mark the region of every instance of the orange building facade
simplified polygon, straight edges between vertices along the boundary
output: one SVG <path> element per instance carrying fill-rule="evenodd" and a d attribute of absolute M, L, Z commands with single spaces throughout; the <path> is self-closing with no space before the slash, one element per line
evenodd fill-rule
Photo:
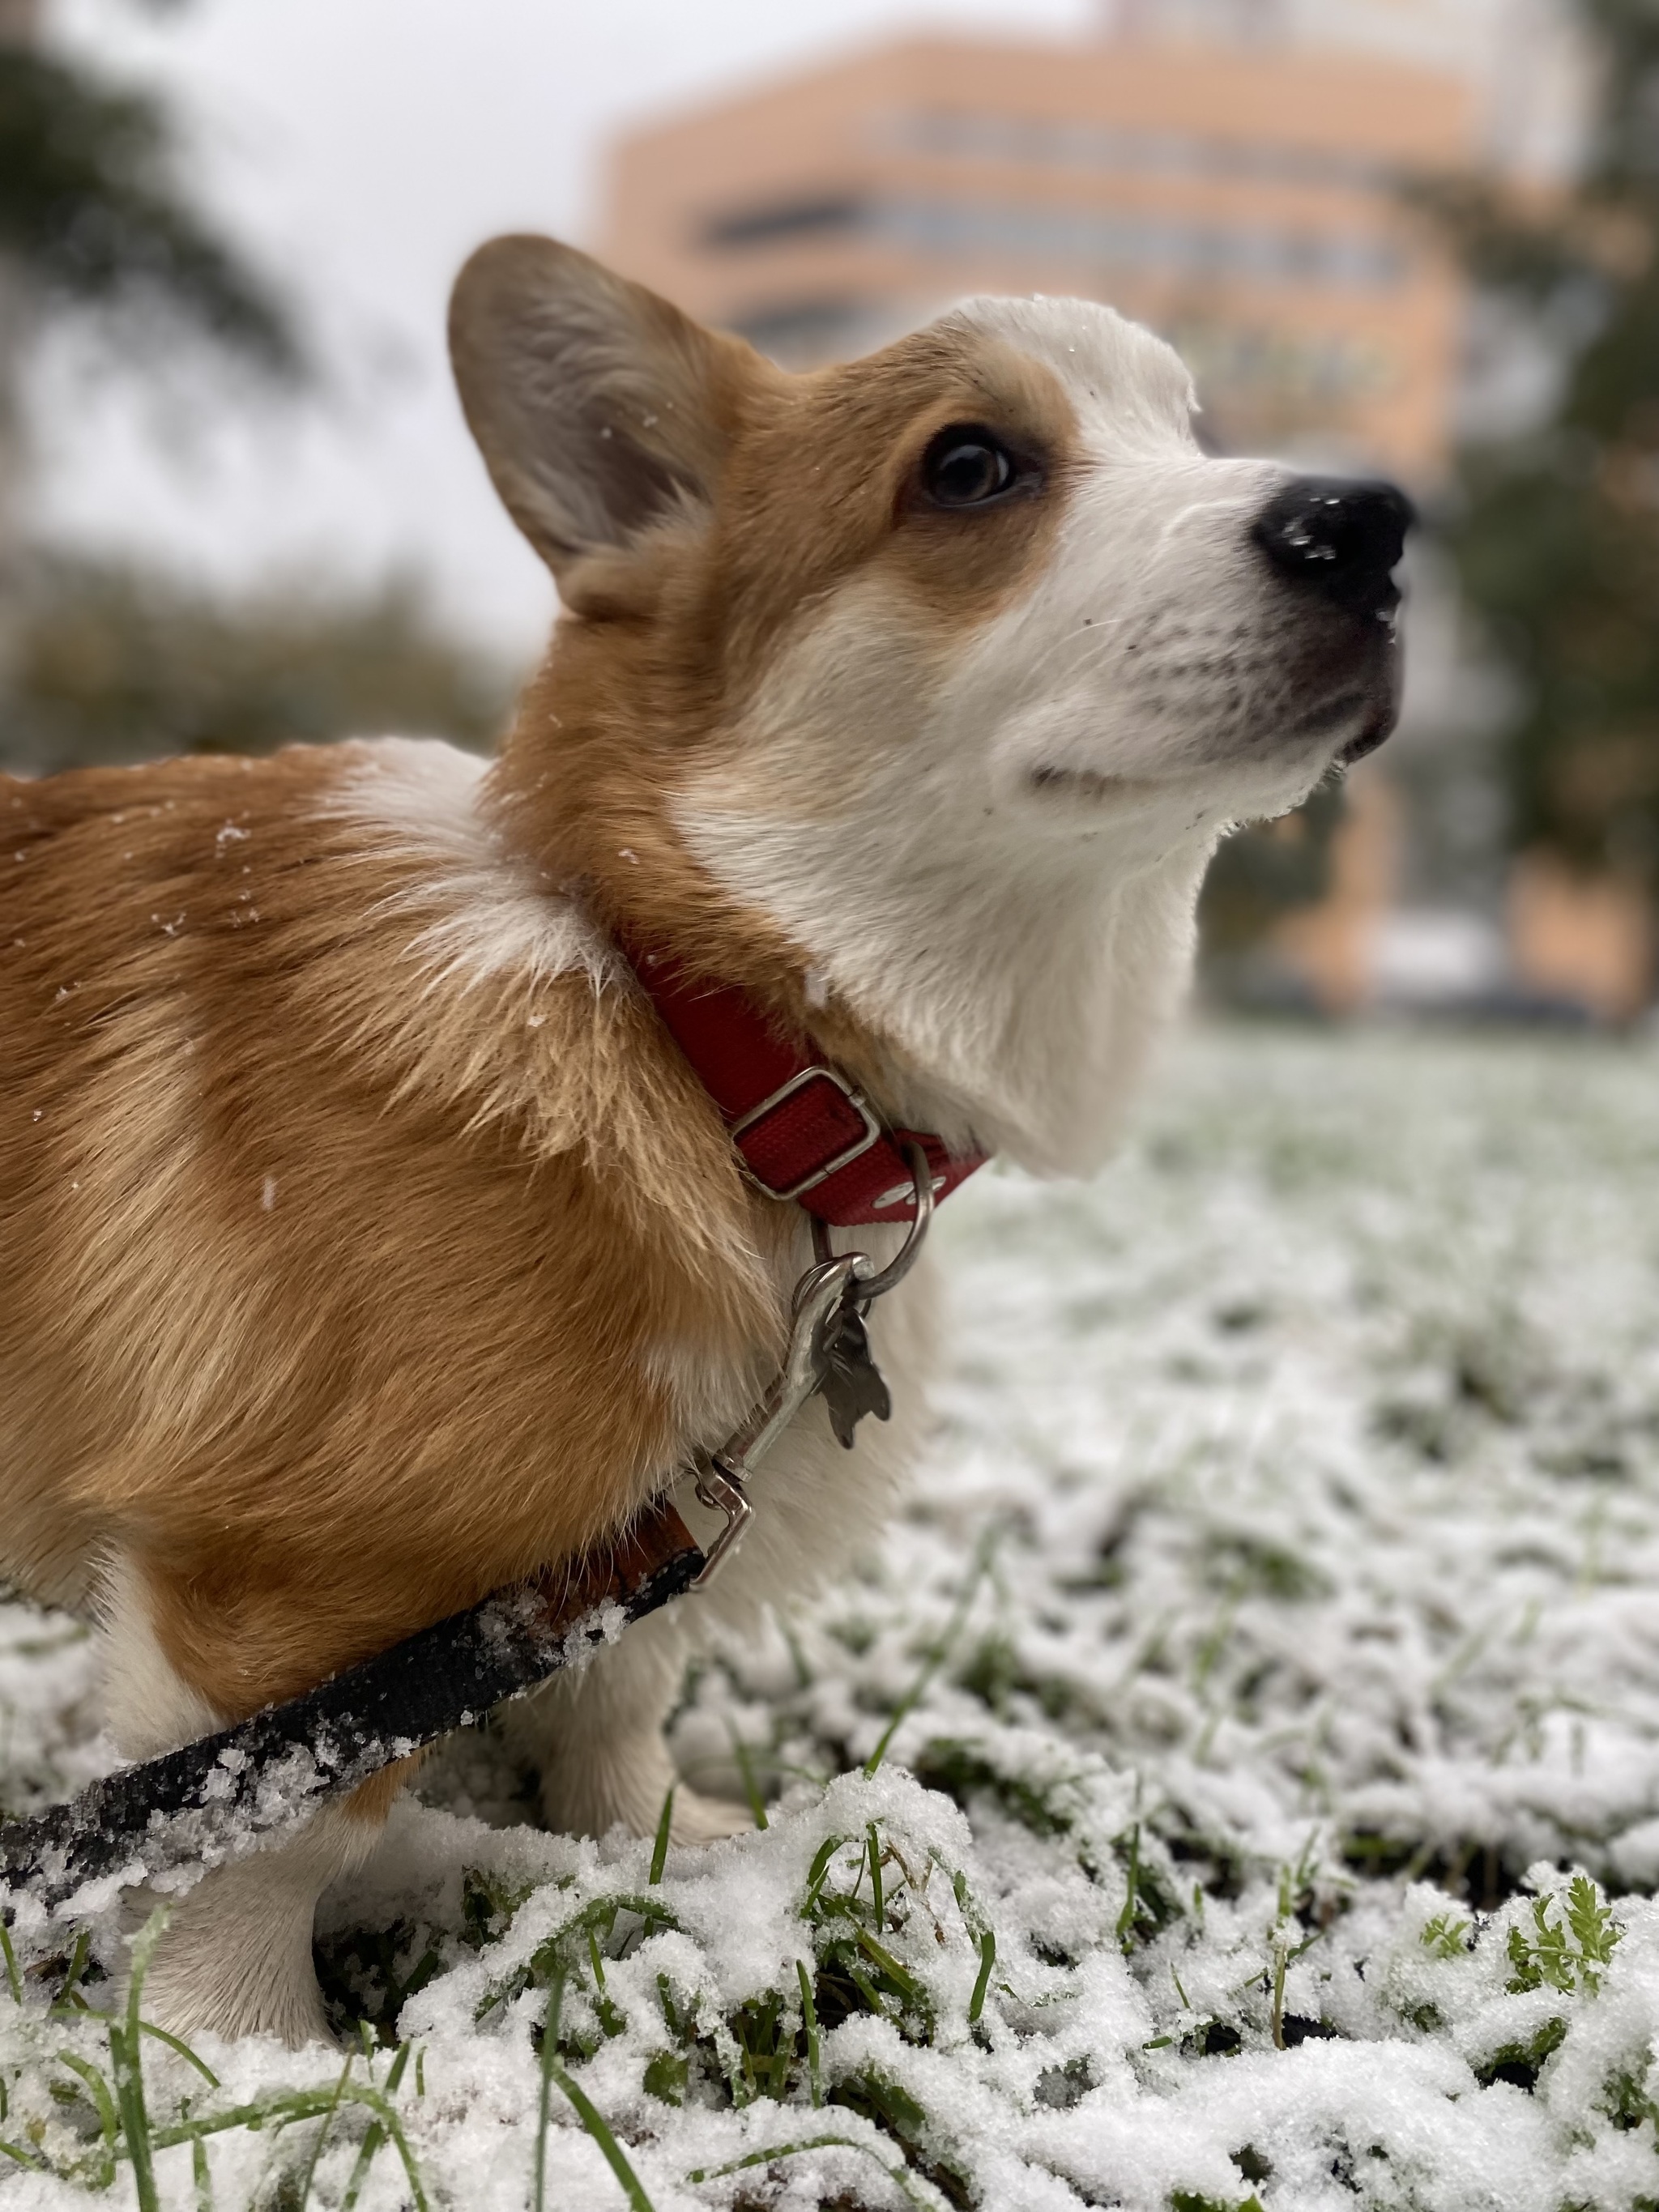
<path fill-rule="evenodd" d="M 1043 46 L 920 38 L 874 50 L 635 134 L 615 154 L 604 251 L 623 269 L 794 367 L 866 351 L 969 293 L 1048 291 L 1101 298 L 1169 335 L 1194 367 L 1216 441 L 1230 448 L 1319 446 L 1424 483 L 1443 466 L 1460 337 L 1460 285 L 1431 238 L 1401 204 L 1402 179 L 1467 165 L 1474 123 L 1470 91 L 1457 79 L 1366 57 L 1132 43 Z"/>

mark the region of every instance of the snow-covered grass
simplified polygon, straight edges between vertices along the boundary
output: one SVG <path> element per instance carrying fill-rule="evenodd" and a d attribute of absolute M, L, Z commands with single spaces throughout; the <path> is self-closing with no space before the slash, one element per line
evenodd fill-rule
<path fill-rule="evenodd" d="M 940 1221 L 954 1283 L 954 1358 L 942 1429 L 914 1504 L 861 1580 L 690 1685 L 674 1733 L 688 1774 L 769 1799 L 765 1832 L 702 1851 L 575 1842 L 510 1824 L 516 1782 L 489 1737 L 462 1739 L 394 1820 L 380 1858 L 325 1908 L 320 1956 L 356 2054 L 202 2044 L 196 2059 L 100 2016 L 112 1934 L 0 1985 L 1 2192 L 21 2206 L 322 2207 L 883 2207 L 1375 2208 L 1527 2212 L 1659 2205 L 1659 1054 L 1612 1044 L 1201 1031 L 1178 1054 L 1124 1161 L 1083 1193 L 987 1174 Z M 86 1646 L 64 1623 L 0 1613 L 0 1790 L 14 1808 L 71 1789 L 95 1768 Z"/>

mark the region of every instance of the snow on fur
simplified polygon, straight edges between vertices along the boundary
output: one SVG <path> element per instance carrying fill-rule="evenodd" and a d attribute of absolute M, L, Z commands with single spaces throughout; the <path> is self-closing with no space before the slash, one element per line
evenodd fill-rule
<path fill-rule="evenodd" d="M 673 1735 L 689 1779 L 771 1797 L 766 1831 L 653 1863 L 652 1842 L 575 1842 L 526 1826 L 521 1781 L 485 1733 L 459 1738 L 393 1819 L 378 1858 L 324 1905 L 319 1954 L 343 2033 L 364 2036 L 337 2102 L 344 2053 L 201 2042 L 216 2087 L 159 2040 L 143 2042 L 145 2105 L 161 2204 L 194 2203 L 190 2128 L 250 2108 L 200 2141 L 216 2207 L 448 2205 L 510 2212 L 532 2204 L 544 2077 L 546 2205 L 623 2205 L 624 2188 L 566 2088 L 600 2117 L 655 2212 L 756 2205 L 1205 2208 L 1632 2212 L 1659 2190 L 1659 1054 L 1601 1045 L 1222 1031 L 1188 1043 L 1127 1158 L 1086 1192 L 987 1174 L 940 1220 L 954 1284 L 954 1360 L 939 1436 L 911 1509 L 859 1581 L 690 1682 Z M 0 1989 L 0 2194 L 23 2209 L 137 2202 L 108 2032 L 124 1946 L 112 1916 L 85 1952 L 20 1955 L 21 2003 Z M 9 1810 L 31 1810 L 98 1771 L 90 1648 L 70 1623 L 0 1612 L 0 1784 Z"/>

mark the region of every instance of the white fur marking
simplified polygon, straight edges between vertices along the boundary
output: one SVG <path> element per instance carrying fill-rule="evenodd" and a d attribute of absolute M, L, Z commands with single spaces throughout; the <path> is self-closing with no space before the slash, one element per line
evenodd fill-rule
<path fill-rule="evenodd" d="M 423 870 L 422 879 L 384 902 L 380 910 L 433 916 L 411 939 L 408 955 L 420 964 L 428 987 L 457 980 L 466 988 L 490 975 L 510 972 L 531 982 L 574 971 L 586 972 L 597 988 L 617 975 L 617 957 L 565 894 L 534 883 L 527 870 L 505 858 L 476 803 L 485 763 L 443 742 L 386 738 L 367 749 L 374 757 L 348 772 L 323 808 L 325 816 L 362 825 L 382 854 L 414 860 Z"/>
<path fill-rule="evenodd" d="M 155 1635 L 149 1599 L 140 1571 L 128 1557 L 118 1554 L 103 1571 L 98 1607 L 103 1634 L 101 1661 L 103 1701 L 107 1730 L 123 1756 L 135 1760 L 150 1757 L 216 1730 L 222 1719 L 201 1693 L 181 1679 L 165 1655 Z"/>

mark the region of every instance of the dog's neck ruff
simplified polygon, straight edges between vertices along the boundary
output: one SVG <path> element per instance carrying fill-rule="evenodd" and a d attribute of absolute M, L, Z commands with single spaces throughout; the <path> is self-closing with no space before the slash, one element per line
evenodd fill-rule
<path fill-rule="evenodd" d="M 645 992 L 722 1115 L 749 1179 L 771 1198 L 793 1201 L 829 1225 L 905 1223 L 914 1218 L 917 1200 L 905 1145 L 920 1145 L 932 1170 L 935 1201 L 947 1195 L 985 1162 L 988 1155 L 953 1153 L 933 1133 L 888 1128 L 853 1083 L 811 1050 L 810 1040 L 784 1037 L 742 990 L 691 976 L 671 956 L 630 945 L 629 957 Z"/>

